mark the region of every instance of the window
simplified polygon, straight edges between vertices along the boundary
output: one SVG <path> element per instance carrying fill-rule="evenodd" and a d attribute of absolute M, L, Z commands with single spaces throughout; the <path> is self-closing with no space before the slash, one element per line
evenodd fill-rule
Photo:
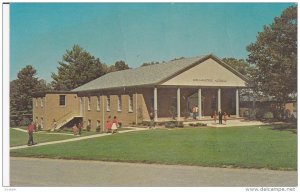
<path fill-rule="evenodd" d="M 59 95 L 59 105 L 61 106 L 65 106 L 66 105 L 65 100 L 66 95 Z"/>
<path fill-rule="evenodd" d="M 211 109 L 216 110 L 217 108 L 217 98 L 215 97 L 213 97 L 211 101 Z"/>
<path fill-rule="evenodd" d="M 88 126 L 91 126 L 91 120 L 89 118 L 88 122 Z"/>
<path fill-rule="evenodd" d="M 41 98 L 41 107 L 43 107 L 43 98 Z"/>
<path fill-rule="evenodd" d="M 101 126 L 100 125 L 100 120 L 97 120 L 97 127 Z"/>
<path fill-rule="evenodd" d="M 118 111 L 122 111 L 122 99 L 120 95 L 118 97 Z"/>
<path fill-rule="evenodd" d="M 100 96 L 97 96 L 97 111 L 100 111 Z"/>
<path fill-rule="evenodd" d="M 110 96 L 107 96 L 107 106 L 106 109 L 107 107 L 107 111 L 110 111 Z"/>
<path fill-rule="evenodd" d="M 88 102 L 87 106 L 89 111 L 91 110 L 91 99 L 92 98 L 88 97 Z"/>
<path fill-rule="evenodd" d="M 129 102 L 128 100 L 129 106 L 129 112 L 133 112 L 133 95 L 129 95 Z"/>

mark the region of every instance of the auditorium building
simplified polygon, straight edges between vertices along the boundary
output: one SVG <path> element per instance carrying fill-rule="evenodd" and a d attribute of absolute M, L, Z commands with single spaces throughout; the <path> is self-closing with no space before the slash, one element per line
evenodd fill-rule
<path fill-rule="evenodd" d="M 239 90 L 248 87 L 248 79 L 237 71 L 212 54 L 201 57 L 185 58 L 148 66 L 109 73 L 85 84 L 70 91 L 66 91 L 38 92 L 33 95 L 33 120 L 40 125 L 45 130 L 52 129 L 54 124 L 59 128 L 75 120 L 79 120 L 83 122 L 85 128 L 88 124 L 93 131 L 98 127 L 104 128 L 105 121 L 108 116 L 117 116 L 120 122 L 124 125 L 138 124 L 142 122 L 150 120 L 149 113 L 153 111 L 156 122 L 160 121 L 169 120 L 173 117 L 179 121 L 184 121 L 189 118 L 192 108 L 198 106 L 198 119 L 200 120 L 206 117 L 210 117 L 214 111 L 224 111 L 231 115 L 231 117 L 239 117 L 240 111 L 239 102 Z"/>

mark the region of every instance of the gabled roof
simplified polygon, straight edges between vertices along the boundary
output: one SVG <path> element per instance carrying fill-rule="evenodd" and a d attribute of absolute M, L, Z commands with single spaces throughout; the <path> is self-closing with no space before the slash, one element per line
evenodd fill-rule
<path fill-rule="evenodd" d="M 166 80 L 171 78 L 184 71 L 210 58 L 215 60 L 222 65 L 244 80 L 248 82 L 247 78 L 223 62 L 214 55 L 212 54 L 201 57 L 184 58 L 182 59 L 174 60 L 164 63 L 152 65 L 114 72 L 109 73 L 74 89 L 72 91 L 80 92 L 81 91 L 86 91 L 106 89 L 119 88 L 127 87 L 146 86 L 153 86 L 158 85 Z"/>

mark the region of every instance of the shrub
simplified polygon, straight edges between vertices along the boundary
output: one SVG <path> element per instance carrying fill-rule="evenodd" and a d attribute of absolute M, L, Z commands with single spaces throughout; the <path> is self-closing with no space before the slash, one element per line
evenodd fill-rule
<path fill-rule="evenodd" d="M 91 126 L 89 125 L 87 125 L 86 128 L 87 131 L 90 131 L 91 130 Z"/>
<path fill-rule="evenodd" d="M 96 132 L 100 132 L 101 128 L 101 126 L 100 125 L 96 127 Z"/>
<path fill-rule="evenodd" d="M 274 117 L 273 113 L 271 112 L 266 112 L 263 116 L 264 119 L 273 119 Z"/>
<path fill-rule="evenodd" d="M 41 131 L 42 129 L 40 123 L 38 126 L 38 131 Z"/>
<path fill-rule="evenodd" d="M 122 128 L 122 122 L 117 123 L 119 124 L 119 127 L 117 128 Z"/>

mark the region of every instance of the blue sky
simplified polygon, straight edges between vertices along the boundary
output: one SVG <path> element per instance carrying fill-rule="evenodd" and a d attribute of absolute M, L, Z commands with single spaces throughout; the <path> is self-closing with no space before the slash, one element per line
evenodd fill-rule
<path fill-rule="evenodd" d="M 271 24 L 275 16 L 280 16 L 281 12 L 293 4 L 283 3 L 176 3 L 91 3 L 86 4 L 76 3 L 62 3 L 58 4 L 52 3 L 10 3 L 10 80 L 16 79 L 18 71 L 27 65 L 32 65 L 37 71 L 37 77 L 44 79 L 48 82 L 52 81 L 51 73 L 57 73 L 57 67 L 67 49 L 71 49 L 74 44 L 78 44 L 97 58 L 109 65 L 113 64 L 119 60 L 123 60 L 132 68 L 139 67 L 143 62 L 160 61 L 166 61 L 183 56 L 188 57 L 205 55 L 211 53 L 221 58 L 226 57 L 247 58 L 246 46 L 255 41 L 258 32 L 263 30 L 263 26 Z"/>

